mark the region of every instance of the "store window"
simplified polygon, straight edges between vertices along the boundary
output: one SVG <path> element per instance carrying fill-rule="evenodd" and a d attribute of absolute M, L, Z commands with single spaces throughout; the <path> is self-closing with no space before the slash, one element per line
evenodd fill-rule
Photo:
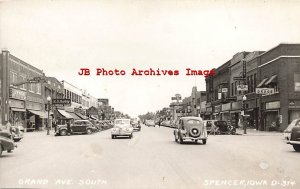
<path fill-rule="evenodd" d="M 296 92 L 300 92 L 300 72 L 295 72 L 294 75 L 294 89 Z"/>

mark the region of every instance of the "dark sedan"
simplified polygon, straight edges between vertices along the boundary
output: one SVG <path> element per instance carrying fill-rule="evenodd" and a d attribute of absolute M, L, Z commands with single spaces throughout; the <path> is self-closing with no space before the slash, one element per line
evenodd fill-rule
<path fill-rule="evenodd" d="M 291 144 L 293 147 L 295 151 L 300 152 L 300 119 L 297 119 L 296 123 L 293 126 L 291 130 L 290 136 L 285 139 L 288 139 L 287 144 Z"/>
<path fill-rule="evenodd" d="M 8 131 L 0 129 L 0 156 L 1 156 L 3 151 L 8 151 L 6 152 L 11 153 L 14 149 L 15 145 L 12 139 L 11 135 Z"/>
<path fill-rule="evenodd" d="M 71 134 L 92 134 L 92 133 L 97 131 L 97 129 L 90 121 L 86 120 L 75 120 L 74 123 L 70 125 L 71 131 L 70 135 Z M 68 132 L 67 125 L 58 125 L 57 132 L 56 130 L 56 135 L 64 136 L 68 134 Z"/>

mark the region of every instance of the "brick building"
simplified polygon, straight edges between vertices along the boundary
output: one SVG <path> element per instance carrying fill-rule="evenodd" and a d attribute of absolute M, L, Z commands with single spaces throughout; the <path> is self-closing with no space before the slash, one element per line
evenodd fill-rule
<path fill-rule="evenodd" d="M 248 123 L 250 127 L 262 130 L 276 130 L 280 131 L 284 130 L 293 119 L 300 116 L 300 59 L 300 44 L 280 44 L 266 52 L 261 51 L 249 52 L 241 52 L 234 55 L 231 60 L 225 63 L 215 70 L 215 76 L 211 76 L 206 79 L 206 84 L 207 98 L 206 109 L 212 109 L 211 119 L 227 120 L 236 127 L 241 114 L 244 103 L 245 113 L 248 117 Z M 257 90 L 262 88 L 271 89 L 276 93 L 262 95 L 257 93 Z M 238 90 L 239 86 L 244 85 L 245 83 L 248 87 L 246 91 Z M 244 61 L 245 63 L 245 78 L 243 75 Z M 244 94 L 246 97 L 246 101 L 241 101 Z"/>

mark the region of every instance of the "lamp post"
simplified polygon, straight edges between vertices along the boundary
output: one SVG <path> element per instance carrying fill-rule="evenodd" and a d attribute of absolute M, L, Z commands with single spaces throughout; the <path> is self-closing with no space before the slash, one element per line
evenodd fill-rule
<path fill-rule="evenodd" d="M 244 131 L 244 134 L 247 134 L 247 130 L 246 132 L 247 126 L 245 122 L 245 108 L 246 110 L 245 106 L 245 102 L 247 99 L 248 98 L 244 95 L 243 94 L 242 101 L 242 113 L 243 111 L 242 115 L 243 125 L 244 129 L 243 127 Z"/>
<path fill-rule="evenodd" d="M 47 126 L 47 135 L 50 135 L 50 118 L 49 120 L 50 112 L 51 107 L 50 109 L 51 103 L 50 105 L 51 99 L 51 98 L 49 95 L 47 98 L 47 109 L 48 113 Z"/>

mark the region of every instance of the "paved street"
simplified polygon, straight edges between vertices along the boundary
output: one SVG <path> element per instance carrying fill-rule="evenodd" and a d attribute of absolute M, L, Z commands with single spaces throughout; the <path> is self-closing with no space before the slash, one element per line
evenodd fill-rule
<path fill-rule="evenodd" d="M 206 145 L 190 143 L 182 144 L 175 143 L 172 133 L 173 129 L 162 127 L 143 127 L 141 132 L 135 132 L 133 139 L 111 139 L 110 130 L 90 135 L 77 135 L 61 137 L 47 136 L 45 132 L 26 133 L 24 140 L 18 143 L 18 148 L 11 154 L 4 153 L 0 161 L 1 165 L 0 188 L 80 188 L 178 188 L 182 189 L 189 188 L 291 188 L 300 188 L 300 174 L 299 153 L 294 152 L 292 146 L 283 143 L 281 135 L 277 134 L 265 136 L 254 135 L 244 136 L 240 135 L 232 136 L 210 136 Z M 275 181 L 285 180 L 288 187 L 276 185 Z"/>

